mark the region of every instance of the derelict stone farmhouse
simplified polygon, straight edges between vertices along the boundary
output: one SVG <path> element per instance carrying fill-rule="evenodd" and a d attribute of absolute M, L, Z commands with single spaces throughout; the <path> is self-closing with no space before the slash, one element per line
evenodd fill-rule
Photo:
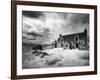
<path fill-rule="evenodd" d="M 62 35 L 60 34 L 58 39 L 56 41 L 55 40 L 53 44 L 55 48 L 62 48 L 60 47 L 71 49 L 76 49 L 74 48 L 83 49 L 88 49 L 89 48 L 88 43 L 88 39 L 87 41 L 88 35 L 87 36 L 87 32 L 86 28 L 83 32 L 79 33 L 72 34 L 66 35 Z"/>

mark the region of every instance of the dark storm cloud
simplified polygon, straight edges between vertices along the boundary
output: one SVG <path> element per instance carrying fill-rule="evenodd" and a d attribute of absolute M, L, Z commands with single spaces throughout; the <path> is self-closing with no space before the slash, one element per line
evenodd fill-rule
<path fill-rule="evenodd" d="M 32 37 L 29 38 L 24 36 L 23 35 L 22 39 L 31 40 L 36 40 L 36 38 Z"/>
<path fill-rule="evenodd" d="M 38 17 L 42 16 L 42 12 L 34 11 L 22 11 L 22 15 L 25 16 L 33 18 L 40 18 Z"/>
<path fill-rule="evenodd" d="M 42 37 L 42 35 L 34 32 L 28 32 L 27 35 L 36 36 Z"/>
<path fill-rule="evenodd" d="M 66 21 L 68 23 L 63 24 L 63 31 L 67 33 L 64 34 L 70 34 L 74 33 L 83 32 L 85 28 L 88 30 L 89 33 L 89 14 L 85 14 L 75 13 L 68 13 Z"/>
<path fill-rule="evenodd" d="M 76 13 L 78 14 L 72 14 L 72 17 L 71 15 L 70 20 L 71 24 L 79 23 L 83 23 L 81 24 L 85 23 L 89 23 L 89 15 L 87 14 L 80 14 Z"/>
<path fill-rule="evenodd" d="M 84 18 L 82 23 L 85 24 L 85 23 L 89 23 L 89 14 L 87 14 Z"/>

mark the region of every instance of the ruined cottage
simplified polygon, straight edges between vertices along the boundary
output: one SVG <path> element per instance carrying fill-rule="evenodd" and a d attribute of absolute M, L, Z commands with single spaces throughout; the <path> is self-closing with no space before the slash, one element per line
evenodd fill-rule
<path fill-rule="evenodd" d="M 79 49 L 89 49 L 89 45 L 87 44 L 89 44 L 88 40 L 87 29 L 85 28 L 86 29 L 82 32 L 73 34 L 65 35 L 60 34 L 58 39 L 55 41 L 54 42 L 54 47 L 57 48 L 64 47 L 62 48 L 74 49 L 78 48 Z"/>

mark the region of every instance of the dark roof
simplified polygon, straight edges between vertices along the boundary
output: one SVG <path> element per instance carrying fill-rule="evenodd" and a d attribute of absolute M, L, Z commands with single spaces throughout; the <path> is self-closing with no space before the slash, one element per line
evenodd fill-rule
<path fill-rule="evenodd" d="M 78 33 L 66 35 L 63 35 L 63 38 L 74 36 L 78 35 L 79 36 L 84 36 L 85 34 L 83 31 L 82 33 Z"/>

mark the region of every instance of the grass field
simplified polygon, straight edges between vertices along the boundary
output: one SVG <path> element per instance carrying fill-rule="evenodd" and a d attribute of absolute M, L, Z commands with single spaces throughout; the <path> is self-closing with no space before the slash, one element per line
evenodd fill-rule
<path fill-rule="evenodd" d="M 82 66 L 88 66 L 89 64 L 89 51 L 85 50 L 71 49 L 73 50 L 68 49 L 58 48 L 48 49 L 40 51 L 40 55 L 37 55 L 37 56 L 33 54 L 32 53 L 31 47 L 27 47 L 31 49 L 29 49 L 23 52 L 22 59 L 22 68 L 25 69 L 39 68 L 43 68 L 58 67 L 67 67 Z M 49 55 L 45 55 L 44 57 L 41 57 L 42 53 L 44 53 L 44 52 L 48 54 Z M 36 52 L 35 54 L 37 54 Z"/>

